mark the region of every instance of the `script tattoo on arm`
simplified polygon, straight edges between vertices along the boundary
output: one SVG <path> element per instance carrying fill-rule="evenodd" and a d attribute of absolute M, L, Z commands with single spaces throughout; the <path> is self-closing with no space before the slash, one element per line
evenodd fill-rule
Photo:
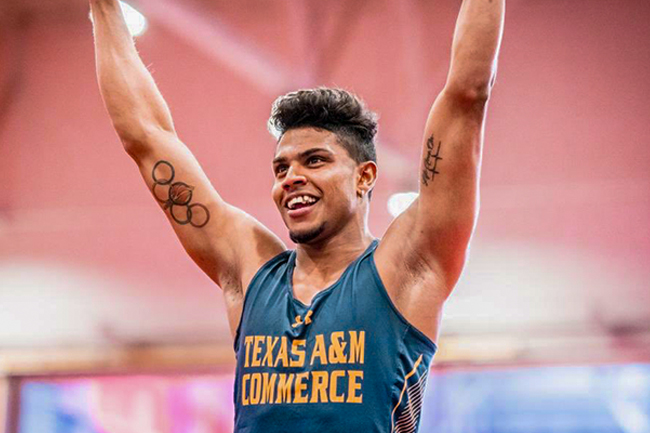
<path fill-rule="evenodd" d="M 195 187 L 186 183 L 178 181 L 174 182 L 175 172 L 174 168 L 170 162 L 163 160 L 159 160 L 154 166 L 152 172 L 153 183 L 152 192 L 154 196 L 159 202 L 163 203 L 163 210 L 169 209 L 170 215 L 175 222 L 181 225 L 189 224 L 197 228 L 203 227 L 208 223 L 210 216 L 208 209 L 205 205 L 198 203 L 191 204 L 193 193 Z"/>
<path fill-rule="evenodd" d="M 438 161 L 442 160 L 442 157 L 440 157 L 441 141 L 438 141 L 437 146 L 436 145 L 433 134 L 427 141 L 426 146 L 426 155 L 423 162 L 423 168 L 421 177 L 422 185 L 427 186 L 433 182 L 436 174 L 440 174 L 437 168 Z"/>

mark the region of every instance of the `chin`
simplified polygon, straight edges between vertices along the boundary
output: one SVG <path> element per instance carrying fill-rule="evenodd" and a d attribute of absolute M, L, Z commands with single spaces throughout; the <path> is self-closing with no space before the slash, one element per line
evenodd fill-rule
<path fill-rule="evenodd" d="M 291 229 L 289 232 L 290 239 L 297 244 L 308 244 L 316 239 L 324 232 L 326 223 L 323 223 L 319 226 L 314 228 L 292 231 Z"/>

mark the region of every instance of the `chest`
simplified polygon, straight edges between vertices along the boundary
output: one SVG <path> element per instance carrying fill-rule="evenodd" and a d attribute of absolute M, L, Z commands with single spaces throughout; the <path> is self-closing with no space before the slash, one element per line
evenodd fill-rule
<path fill-rule="evenodd" d="M 309 275 L 296 270 L 292 278 L 292 294 L 294 299 L 305 305 L 310 305 L 318 294 L 326 290 L 335 284 L 342 274 L 342 271 L 337 274 L 330 277 L 325 277 L 313 274 Z"/>
<path fill-rule="evenodd" d="M 254 296 L 247 300 L 242 323 L 242 333 L 250 335 L 284 335 L 291 339 L 312 339 L 315 335 L 336 331 L 364 329 L 368 322 L 372 323 L 377 309 L 376 303 L 377 299 L 368 292 L 369 286 L 356 284 L 348 277 L 336 281 L 314 280 L 304 280 L 298 277 L 291 286 L 286 279 L 282 284 L 264 287 Z"/>

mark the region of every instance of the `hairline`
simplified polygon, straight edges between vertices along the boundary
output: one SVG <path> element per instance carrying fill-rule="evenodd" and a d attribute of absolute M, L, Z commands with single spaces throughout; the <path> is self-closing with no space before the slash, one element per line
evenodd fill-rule
<path fill-rule="evenodd" d="M 319 126 L 306 124 L 304 125 L 293 126 L 284 130 L 279 136 L 276 142 L 276 146 L 277 146 L 286 133 L 292 130 L 305 128 L 309 128 L 321 131 L 328 131 L 336 136 L 336 140 L 341 147 L 344 148 L 350 158 L 358 165 L 367 162 L 373 162 L 377 165 L 377 161 L 370 158 L 358 161 L 352 154 L 349 148 L 356 146 L 347 142 L 346 141 L 346 137 L 339 131 L 335 131 L 331 129 L 324 126 Z M 374 141 L 372 146 L 375 146 Z"/>

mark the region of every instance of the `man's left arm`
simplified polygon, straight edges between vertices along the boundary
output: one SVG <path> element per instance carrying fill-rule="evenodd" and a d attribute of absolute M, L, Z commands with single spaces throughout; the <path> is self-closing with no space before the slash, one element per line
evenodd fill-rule
<path fill-rule="evenodd" d="M 384 237 L 377 252 L 378 260 L 385 263 L 382 279 L 397 290 L 404 273 L 410 270 L 414 277 L 423 272 L 435 278 L 427 278 L 426 298 L 441 304 L 447 298 L 458 279 L 463 267 L 468 244 L 474 228 L 478 211 L 478 190 L 484 126 L 487 104 L 496 75 L 498 53 L 503 31 L 505 0 L 463 0 L 453 39 L 451 66 L 444 89 L 435 100 L 429 115 L 425 130 L 419 176 L 420 189 L 418 198 L 391 226 Z M 395 293 L 395 297 L 412 298 L 412 293 Z M 406 264 L 405 270 L 396 268 L 388 262 Z"/>

